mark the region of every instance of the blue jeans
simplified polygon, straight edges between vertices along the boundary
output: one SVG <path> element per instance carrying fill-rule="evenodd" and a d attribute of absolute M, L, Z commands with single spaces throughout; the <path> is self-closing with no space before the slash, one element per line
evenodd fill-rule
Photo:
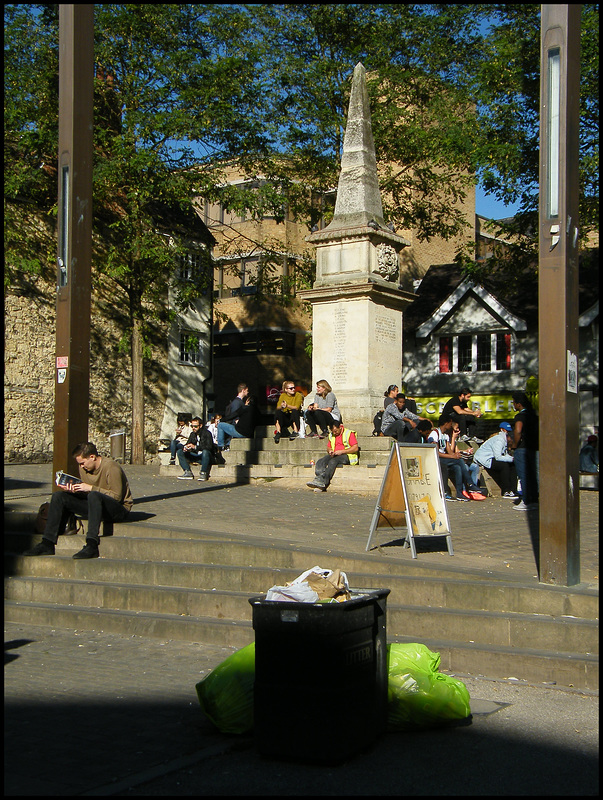
<path fill-rule="evenodd" d="M 466 488 L 471 491 L 476 491 L 480 488 L 478 484 L 479 478 L 479 465 L 473 465 L 468 465 L 464 459 L 459 459 L 461 467 L 461 471 L 463 479 L 463 482 Z M 475 480 L 475 470 L 472 469 L 475 466 L 477 470 L 477 476 Z"/>
<path fill-rule="evenodd" d="M 524 504 L 533 503 L 538 501 L 538 488 L 537 467 L 536 452 L 523 448 L 517 448 L 514 453 L 514 462 L 517 476 L 521 483 L 521 491 Z"/>
<path fill-rule="evenodd" d="M 200 452 L 191 451 L 177 450 L 177 457 L 183 471 L 190 471 L 192 464 L 201 462 L 201 472 L 209 475 L 212 458 L 212 454 L 211 450 L 204 450 Z"/>
<path fill-rule="evenodd" d="M 447 495 L 448 491 L 448 486 L 447 484 L 449 476 L 452 480 L 456 491 L 457 496 L 461 496 L 463 489 L 463 470 L 459 459 L 439 458 L 439 462 L 443 479 L 444 490 Z"/>
<path fill-rule="evenodd" d="M 183 443 L 176 439 L 173 439 L 170 444 L 170 452 L 171 460 L 175 460 L 177 451 L 183 449 L 184 445 Z"/>
<path fill-rule="evenodd" d="M 218 447 L 223 447 L 229 444 L 231 438 L 245 438 L 242 434 L 237 431 L 234 425 L 226 422 L 219 422 L 217 431 Z"/>

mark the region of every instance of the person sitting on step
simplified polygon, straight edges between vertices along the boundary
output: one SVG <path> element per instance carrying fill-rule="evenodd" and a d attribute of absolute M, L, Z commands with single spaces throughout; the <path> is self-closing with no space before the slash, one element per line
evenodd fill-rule
<path fill-rule="evenodd" d="M 511 498 L 519 497 L 517 490 L 517 476 L 514 464 L 514 456 L 508 451 L 513 444 L 512 435 L 513 428 L 509 422 L 503 420 L 499 426 L 499 431 L 488 439 L 478 448 L 473 457 L 473 464 L 469 467 L 476 483 L 480 467 L 484 468 L 500 487 L 501 491 L 501 496 Z"/>
<path fill-rule="evenodd" d="M 101 521 L 119 522 L 124 520 L 132 508 L 133 500 L 127 478 L 121 466 L 115 461 L 99 454 L 95 444 L 91 442 L 84 442 L 77 445 L 72 452 L 79 469 L 80 481 L 59 486 L 59 490 L 52 494 L 42 541 L 23 554 L 29 556 L 54 555 L 58 537 L 63 531 L 71 513 L 88 519 L 88 529 L 86 535 L 86 545 L 82 550 L 73 555 L 74 559 L 99 558 L 99 534 Z"/>
<path fill-rule="evenodd" d="M 329 424 L 329 433 L 327 445 L 327 455 L 319 459 L 315 466 L 315 478 L 306 484 L 317 492 L 324 492 L 328 488 L 338 465 L 357 465 L 359 461 L 359 448 L 356 433 L 352 430 L 345 429 L 342 423 L 334 421 Z"/>
<path fill-rule="evenodd" d="M 460 441 L 469 441 L 471 438 L 479 444 L 483 444 L 483 440 L 468 434 L 468 425 L 476 425 L 477 419 L 481 417 L 481 411 L 479 407 L 474 410 L 469 408 L 468 402 L 471 396 L 471 390 L 467 387 L 463 387 L 456 395 L 446 402 L 441 413 L 450 416 L 454 422 L 458 423 L 460 430 Z"/>
<path fill-rule="evenodd" d="M 384 435 L 393 437 L 397 442 L 404 442 L 410 431 L 414 429 L 419 421 L 424 419 L 406 408 L 406 399 L 404 394 L 398 393 L 394 399 L 394 402 L 387 405 L 383 414 L 381 429 Z"/>
<path fill-rule="evenodd" d="M 194 476 L 191 468 L 192 464 L 201 462 L 201 468 L 199 481 L 206 481 L 209 477 L 211 466 L 214 447 L 213 439 L 209 430 L 202 425 L 202 420 L 198 417 L 194 417 L 191 422 L 192 432 L 187 443 L 182 450 L 177 451 L 178 460 L 183 470 L 183 474 L 177 477 L 178 479 L 185 480 L 193 480 Z"/>
<path fill-rule="evenodd" d="M 170 443 L 170 458 L 169 465 L 175 465 L 177 451 L 183 449 L 192 431 L 189 421 L 183 417 L 178 416 L 177 427 L 174 436 Z"/>
<path fill-rule="evenodd" d="M 229 449 L 225 443 L 233 438 L 253 438 L 255 433 L 255 428 L 257 424 L 257 416 L 256 401 L 253 396 L 247 395 L 244 400 L 243 405 L 238 411 L 238 416 L 234 424 L 222 421 L 218 423 L 217 443 L 219 450 Z"/>
<path fill-rule="evenodd" d="M 297 390 L 293 381 L 287 380 L 282 383 L 282 392 L 278 400 L 275 413 L 275 422 L 274 441 L 278 444 L 282 436 L 288 436 L 293 439 L 299 436 L 301 412 L 304 398 L 303 394 Z M 289 435 L 289 427 L 292 427 L 292 433 Z"/>
<path fill-rule="evenodd" d="M 337 405 L 337 400 L 329 383 L 325 380 L 319 380 L 316 385 L 316 391 L 314 402 L 309 405 L 305 415 L 307 425 L 310 427 L 311 432 L 307 434 L 307 438 L 317 437 L 323 438 L 329 435 L 329 427 L 334 422 L 341 422 L 341 413 Z M 320 435 L 317 430 L 319 426 L 321 430 Z"/>

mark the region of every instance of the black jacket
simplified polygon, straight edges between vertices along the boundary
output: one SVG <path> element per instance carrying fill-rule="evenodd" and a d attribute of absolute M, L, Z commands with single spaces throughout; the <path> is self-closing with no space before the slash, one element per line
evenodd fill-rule
<path fill-rule="evenodd" d="M 208 450 L 213 451 L 214 444 L 211 432 L 205 427 L 203 427 L 196 431 L 193 431 L 189 437 L 187 444 L 192 444 L 194 447 L 194 451 L 199 453 L 203 450 Z"/>
<path fill-rule="evenodd" d="M 245 437 L 249 438 L 253 438 L 257 421 L 257 415 L 255 405 L 252 403 L 245 405 L 239 410 L 237 422 L 235 424 L 236 430 Z"/>

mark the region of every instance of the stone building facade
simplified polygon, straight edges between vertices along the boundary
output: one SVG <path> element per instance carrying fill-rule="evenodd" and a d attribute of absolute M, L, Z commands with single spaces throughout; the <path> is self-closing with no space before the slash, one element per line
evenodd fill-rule
<path fill-rule="evenodd" d="M 56 278 L 51 265 L 38 275 L 13 268 L 9 286 L 5 288 L 4 463 L 52 462 L 54 442 L 54 403 L 56 335 Z M 131 406 L 131 364 L 129 350 L 122 340 L 127 327 L 126 304 L 122 291 L 99 270 L 94 270 L 91 303 L 90 386 L 88 439 L 96 444 L 101 455 L 111 455 L 111 431 L 125 429 L 126 462 L 130 456 Z M 181 392 L 175 400 L 173 386 L 182 370 L 186 374 L 190 363 L 180 358 L 180 330 L 197 329 L 209 341 L 209 301 L 203 297 L 183 320 L 178 314 L 172 322 L 168 320 L 170 278 L 166 276 L 164 309 L 150 318 L 147 355 L 144 362 L 145 460 L 155 460 L 161 438 L 170 437 L 176 421 L 165 411 L 173 405 L 175 411 L 203 411 L 194 400 L 202 397 L 204 375 L 209 355 L 207 347 L 202 365 L 195 369 L 192 392 Z M 40 221 L 37 232 L 40 252 L 56 252 L 55 233 L 52 225 Z"/>
<path fill-rule="evenodd" d="M 293 380 L 305 391 L 312 392 L 312 359 L 308 347 L 312 324 L 310 304 L 301 302 L 296 295 L 296 271 L 301 269 L 305 259 L 315 257 L 315 248 L 305 240 L 311 232 L 309 225 L 295 220 L 286 211 L 284 222 L 278 222 L 269 215 L 255 221 L 229 212 L 225 205 L 200 201 L 197 210 L 217 241 L 214 250 L 216 265 L 214 277 L 213 379 L 215 411 L 221 412 L 232 398 L 237 383 L 244 380 L 256 396 L 264 413 L 271 417 L 274 410 L 267 398 L 285 380 Z M 452 261 L 459 246 L 474 241 L 476 228 L 475 193 L 472 189 L 459 206 L 467 222 L 464 235 L 448 241 L 438 238 L 425 242 L 419 241 L 415 231 L 396 231 L 411 243 L 400 252 L 400 283 L 408 292 L 413 290 L 413 281 L 421 278 L 432 264 Z M 258 303 L 255 299 L 257 277 L 267 251 L 260 246 L 263 241 L 270 250 L 270 256 L 281 255 L 271 278 L 279 278 L 290 293 L 285 302 Z M 334 190 L 315 200 L 320 212 L 316 221 L 316 230 L 322 230 L 330 220 L 337 196 Z M 225 171 L 225 184 L 252 184 L 243 177 L 234 164 Z M 391 367 L 393 375 L 399 375 L 402 361 L 401 353 L 399 363 Z"/>

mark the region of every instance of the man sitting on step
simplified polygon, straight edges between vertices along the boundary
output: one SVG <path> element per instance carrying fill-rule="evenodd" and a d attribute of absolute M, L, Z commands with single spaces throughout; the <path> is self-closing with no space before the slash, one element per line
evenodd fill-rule
<path fill-rule="evenodd" d="M 406 408 L 406 398 L 404 394 L 399 393 L 394 397 L 394 402 L 387 405 L 383 414 L 381 426 L 381 430 L 385 436 L 391 436 L 397 441 L 401 443 L 405 442 L 409 434 L 423 418 Z"/>
<path fill-rule="evenodd" d="M 63 532 L 68 516 L 73 513 L 88 518 L 88 528 L 85 547 L 72 557 L 76 559 L 99 558 L 99 533 L 101 521 L 124 521 L 133 506 L 133 500 L 126 475 L 118 463 L 109 458 L 100 456 L 95 445 L 89 441 L 76 445 L 72 453 L 79 468 L 80 482 L 66 484 L 53 493 L 50 504 L 42 541 L 23 555 L 31 556 L 54 555 L 59 534 Z"/>
<path fill-rule="evenodd" d="M 326 491 L 339 464 L 352 465 L 357 465 L 359 460 L 358 456 L 359 450 L 356 433 L 343 427 L 343 424 L 334 420 L 329 426 L 329 434 L 327 444 L 327 455 L 318 460 L 315 466 L 315 479 L 306 484 L 316 492 L 322 492 Z"/>
<path fill-rule="evenodd" d="M 211 467 L 214 445 L 213 438 L 209 430 L 202 425 L 202 420 L 198 417 L 194 417 L 191 423 L 192 432 L 187 443 L 182 450 L 178 450 L 177 455 L 179 463 L 183 470 L 183 474 L 177 477 L 178 479 L 187 480 L 193 480 L 192 463 L 197 463 L 201 462 L 201 469 L 199 481 L 204 481 L 208 480 Z"/>

